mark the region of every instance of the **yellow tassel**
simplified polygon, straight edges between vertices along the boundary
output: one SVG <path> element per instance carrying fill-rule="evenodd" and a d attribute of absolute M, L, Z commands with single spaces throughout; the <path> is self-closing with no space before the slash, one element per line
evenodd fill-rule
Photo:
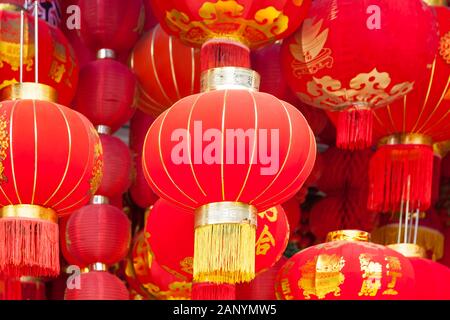
<path fill-rule="evenodd" d="M 216 224 L 200 226 L 195 229 L 194 267 L 194 282 L 210 282 L 218 284 L 228 283 L 233 284 L 245 282 L 249 282 L 255 278 L 255 248 L 256 226 L 248 223 L 229 223 L 225 224 Z"/>

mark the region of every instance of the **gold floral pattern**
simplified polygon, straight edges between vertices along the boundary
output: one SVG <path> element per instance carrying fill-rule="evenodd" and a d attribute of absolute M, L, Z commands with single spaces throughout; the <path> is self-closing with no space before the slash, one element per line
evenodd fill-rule
<path fill-rule="evenodd" d="M 440 40 L 440 42 L 439 53 L 447 64 L 450 64 L 450 32 L 447 32 Z"/>
<path fill-rule="evenodd" d="M 299 98 L 306 103 L 320 108 L 329 109 L 340 111 L 356 104 L 363 104 L 372 108 L 384 106 L 409 93 L 414 88 L 414 83 L 406 82 L 394 85 L 389 89 L 391 83 L 391 79 L 389 74 L 385 72 L 380 72 L 375 68 L 368 73 L 360 73 L 350 80 L 348 87 L 344 87 L 340 81 L 329 76 L 325 76 L 321 78 L 315 78 L 307 83 L 307 93 L 298 93 Z"/>
<path fill-rule="evenodd" d="M 90 191 L 93 196 L 100 186 L 102 180 L 103 172 L 103 159 L 102 157 L 103 153 L 102 146 L 100 141 L 98 141 L 94 148 L 94 164 L 92 172 L 92 177 L 90 181 Z"/>
<path fill-rule="evenodd" d="M 7 128 L 8 128 L 8 122 L 6 118 L 4 111 L 0 116 L 0 181 L 7 181 L 7 178 L 4 173 L 4 168 L 3 161 L 6 159 L 7 155 L 7 151 L 9 147 L 9 136 Z M 2 104 L 0 104 L 0 111 L 2 108 Z"/>
<path fill-rule="evenodd" d="M 200 8 L 198 13 L 201 19 L 198 21 L 190 20 L 187 14 L 174 9 L 166 13 L 166 18 L 168 26 L 179 33 L 180 38 L 192 44 L 200 45 L 215 36 L 220 36 L 234 38 L 251 47 L 257 46 L 284 32 L 288 29 L 289 18 L 280 11 L 272 6 L 258 10 L 252 19 L 246 19 L 244 16 L 245 12 L 244 7 L 235 0 L 219 0 L 216 2 L 205 2 Z"/>

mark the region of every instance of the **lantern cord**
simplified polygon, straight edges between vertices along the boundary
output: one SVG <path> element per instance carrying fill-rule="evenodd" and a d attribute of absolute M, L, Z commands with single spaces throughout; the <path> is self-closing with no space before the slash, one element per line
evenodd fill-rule
<path fill-rule="evenodd" d="M 400 243 L 401 239 L 402 227 L 403 217 L 403 213 L 404 201 L 403 203 L 404 195 L 404 186 L 403 186 L 401 202 L 400 208 L 400 212 L 398 228 L 397 243 Z"/>
<path fill-rule="evenodd" d="M 414 239 L 413 243 L 416 244 L 417 242 L 418 231 L 419 223 L 420 213 L 418 208 L 416 211 L 416 214 L 415 226 L 414 235 Z"/>
<path fill-rule="evenodd" d="M 39 71 L 38 65 L 39 57 L 39 49 L 38 26 L 38 1 L 36 1 L 34 2 L 35 12 L 35 20 L 34 18 L 35 26 L 35 83 L 38 83 L 39 81 L 38 71 Z"/>
<path fill-rule="evenodd" d="M 20 83 L 23 83 L 23 60 L 24 42 L 24 12 L 22 9 L 20 12 Z"/>
<path fill-rule="evenodd" d="M 405 224 L 404 239 L 404 243 L 408 242 L 407 241 L 408 228 L 409 218 L 409 210 L 410 192 L 410 181 L 411 176 L 409 174 L 407 181 L 407 195 L 405 213 Z"/>
<path fill-rule="evenodd" d="M 415 231 L 415 224 L 414 220 L 416 216 L 415 212 L 412 212 L 410 215 L 409 233 L 408 238 L 408 243 L 412 243 L 413 238 L 413 224 L 414 226 L 414 233 Z"/>

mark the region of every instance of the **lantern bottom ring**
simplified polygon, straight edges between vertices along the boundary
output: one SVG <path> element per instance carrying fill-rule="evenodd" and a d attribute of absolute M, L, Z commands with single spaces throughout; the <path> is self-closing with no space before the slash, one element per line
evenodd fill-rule
<path fill-rule="evenodd" d="M 48 221 L 55 223 L 59 222 L 58 221 L 58 217 L 55 211 L 49 208 L 45 208 L 41 206 L 35 205 L 22 204 L 18 205 L 9 205 L 4 207 L 0 209 L 0 218 L 17 218 L 34 219 Z"/>
<path fill-rule="evenodd" d="M 432 146 L 433 142 L 431 137 L 422 134 L 416 133 L 410 133 L 406 134 L 394 134 L 380 139 L 378 146 L 389 145 L 397 145 L 401 144 L 406 145 L 423 145 Z"/>
<path fill-rule="evenodd" d="M 223 224 L 249 224 L 253 226 L 257 226 L 257 209 L 253 206 L 238 202 L 217 202 L 204 205 L 195 210 L 195 228 L 208 225 Z"/>

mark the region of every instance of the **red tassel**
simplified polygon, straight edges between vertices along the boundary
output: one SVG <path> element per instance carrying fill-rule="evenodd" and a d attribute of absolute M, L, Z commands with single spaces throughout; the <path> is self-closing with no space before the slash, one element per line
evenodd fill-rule
<path fill-rule="evenodd" d="M 337 131 L 337 139 L 336 144 L 338 148 L 349 150 L 358 150 L 365 149 L 371 146 L 372 142 L 373 120 L 373 111 L 370 109 L 362 109 L 352 108 L 352 109 L 340 112 L 339 113 Z"/>
<path fill-rule="evenodd" d="M 235 285 L 227 284 L 221 284 L 219 285 L 211 283 L 194 283 L 192 287 L 192 297 L 191 295 L 192 300 L 235 300 L 236 296 Z"/>
<path fill-rule="evenodd" d="M 406 144 L 404 145 L 384 145 L 380 147 L 370 161 L 369 177 L 370 181 L 370 191 L 368 205 L 369 209 L 380 212 L 400 212 L 403 202 L 403 210 L 406 210 L 406 202 L 409 202 L 409 212 L 417 209 L 424 211 L 430 207 L 431 201 L 432 182 L 433 172 L 433 150 L 431 146 L 425 145 L 420 145 Z"/>
<path fill-rule="evenodd" d="M 213 68 L 226 67 L 230 66 L 235 67 L 251 68 L 250 55 L 250 50 L 244 45 L 234 41 L 221 39 L 219 40 L 213 40 L 205 43 L 201 50 L 201 68 L 202 72 Z"/>
<path fill-rule="evenodd" d="M 18 277 L 24 275 L 36 277 L 40 276 L 47 277 L 55 277 L 60 273 L 59 258 L 59 232 L 57 223 L 44 220 L 19 218 L 0 218 L 0 272 L 7 276 L 14 277 Z"/>
<path fill-rule="evenodd" d="M 21 283 L 19 279 L 17 278 L 7 278 L 3 279 L 0 279 L 0 300 L 7 300 L 11 301 L 22 300 L 22 294 Z"/>

